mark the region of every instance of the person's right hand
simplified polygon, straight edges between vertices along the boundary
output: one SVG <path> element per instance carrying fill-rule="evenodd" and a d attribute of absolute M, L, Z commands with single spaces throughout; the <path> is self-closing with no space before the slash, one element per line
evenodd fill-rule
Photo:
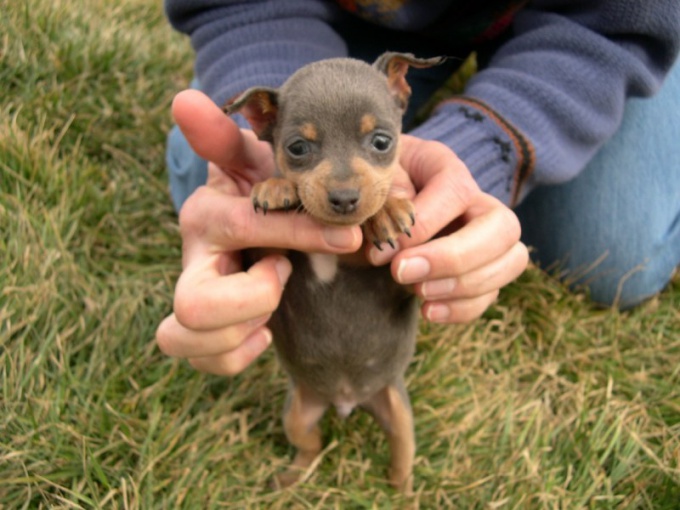
<path fill-rule="evenodd" d="M 253 247 L 269 247 L 331 253 L 351 253 L 360 249 L 362 238 L 360 227 L 323 227 L 305 215 L 272 213 L 265 215 L 255 213 L 249 195 L 252 185 L 272 175 L 274 164 L 270 146 L 258 140 L 253 132 L 241 129 L 204 94 L 195 90 L 186 90 L 175 96 L 172 109 L 175 120 L 195 152 L 208 161 L 208 183 L 192 194 L 181 208 L 179 221 L 183 245 L 183 269 L 175 289 L 173 313 L 164 319 L 157 329 L 156 340 L 161 350 L 167 355 L 188 359 L 193 368 L 214 374 L 229 375 L 242 371 L 268 347 L 272 337 L 265 324 L 278 305 L 285 284 L 291 272 L 290 262 L 282 255 L 268 255 L 243 272 L 240 250 Z"/>

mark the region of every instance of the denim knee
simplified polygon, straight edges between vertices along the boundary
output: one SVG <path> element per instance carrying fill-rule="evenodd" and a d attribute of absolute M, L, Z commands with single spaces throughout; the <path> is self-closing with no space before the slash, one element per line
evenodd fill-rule
<path fill-rule="evenodd" d="M 534 247 L 533 257 L 543 268 L 555 270 L 572 287 L 586 286 L 594 302 L 626 309 L 660 292 L 669 281 L 680 260 L 680 120 L 674 112 L 680 111 L 680 65 L 676 64 L 659 94 L 651 99 L 637 99 L 629 101 L 621 127 L 611 140 L 603 147 L 579 176 L 568 183 L 535 189 L 516 210 L 522 224 L 524 243 Z"/>
<path fill-rule="evenodd" d="M 196 188 L 206 183 L 207 177 L 207 162 L 201 158 L 195 153 L 178 127 L 174 126 L 168 136 L 166 150 L 166 163 L 168 168 L 170 185 L 170 191 L 175 209 L 178 213 L 184 202 Z"/>
<path fill-rule="evenodd" d="M 606 306 L 614 306 L 624 310 L 637 305 L 660 292 L 668 284 L 678 263 L 677 254 L 678 236 L 677 223 L 668 235 L 654 235 L 654 232 L 638 230 L 637 235 L 626 238 L 602 236 L 599 246 L 608 245 L 608 249 L 600 253 L 587 249 L 579 251 L 580 258 L 567 259 L 562 267 L 568 284 L 573 288 L 586 287 L 591 300 L 595 303 Z M 671 236 L 676 239 L 671 243 Z"/>

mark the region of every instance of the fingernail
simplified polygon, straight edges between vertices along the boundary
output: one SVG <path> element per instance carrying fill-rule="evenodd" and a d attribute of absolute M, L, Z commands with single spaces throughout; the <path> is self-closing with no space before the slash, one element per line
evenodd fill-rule
<path fill-rule="evenodd" d="M 456 285 L 456 278 L 444 278 L 446 279 L 435 280 L 431 280 L 423 283 L 421 290 L 422 296 L 426 299 L 432 299 L 450 296 Z"/>
<path fill-rule="evenodd" d="M 381 250 L 376 247 L 372 247 L 369 253 L 369 258 L 372 264 L 377 265 L 382 265 L 392 260 L 400 248 L 398 241 L 393 241 L 394 247 L 384 243 L 381 246 Z"/>
<path fill-rule="evenodd" d="M 256 332 L 247 339 L 245 343 L 247 349 L 254 353 L 258 355 L 266 349 L 272 342 L 272 334 L 270 330 L 266 328 L 262 328 L 262 330 Z"/>
<path fill-rule="evenodd" d="M 275 266 L 275 270 L 277 273 L 279 279 L 282 286 L 286 283 L 292 271 L 292 266 L 289 260 L 283 257 L 276 262 Z"/>
<path fill-rule="evenodd" d="M 273 339 L 272 334 L 270 330 L 265 328 L 262 333 L 263 337 L 264 344 L 268 347 L 272 342 Z"/>
<path fill-rule="evenodd" d="M 431 267 L 429 261 L 423 257 L 414 257 L 402 260 L 399 264 L 397 271 L 397 279 L 401 284 L 414 283 L 423 279 L 430 273 Z"/>
<path fill-rule="evenodd" d="M 442 322 L 448 319 L 450 315 L 450 311 L 449 307 L 443 304 L 431 304 L 427 309 L 426 314 L 426 318 L 431 322 Z"/>
<path fill-rule="evenodd" d="M 354 246 L 356 238 L 356 230 L 352 228 L 334 227 L 325 227 L 323 233 L 324 240 L 331 246 L 335 248 L 349 248 Z"/>

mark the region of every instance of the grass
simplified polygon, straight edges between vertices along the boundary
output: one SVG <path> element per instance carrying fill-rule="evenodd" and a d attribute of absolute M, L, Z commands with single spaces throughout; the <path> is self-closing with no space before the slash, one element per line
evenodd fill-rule
<path fill-rule="evenodd" d="M 113 3 L 102 0 L 0 1 L 0 283 L 0 509 L 81 508 L 151 509 L 174 508 L 400 508 L 406 503 L 386 484 L 387 444 L 372 420 L 358 413 L 343 423 L 332 415 L 322 423 L 328 446 L 310 480 L 295 490 L 271 494 L 264 485 L 291 457 L 279 420 L 286 382 L 270 351 L 245 373 L 230 379 L 199 374 L 183 362 L 164 357 L 152 342 L 156 325 L 171 309 L 173 286 L 179 272 L 180 240 L 168 193 L 163 158 L 171 98 L 191 77 L 192 55 L 187 40 L 171 31 L 158 3 L 127 0 Z M 416 358 L 408 374 L 417 427 L 416 491 L 410 503 L 421 508 L 537 509 L 542 508 L 678 509 L 680 495 L 680 280 L 651 302 L 629 313 L 594 309 L 584 297 L 568 293 L 559 284 L 533 268 L 507 289 L 484 318 L 469 326 L 445 327 L 423 326 Z"/>

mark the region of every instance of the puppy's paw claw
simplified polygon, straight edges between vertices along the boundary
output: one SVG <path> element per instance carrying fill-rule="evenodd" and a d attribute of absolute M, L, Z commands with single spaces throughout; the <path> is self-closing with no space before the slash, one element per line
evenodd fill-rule
<path fill-rule="evenodd" d="M 281 178 L 271 178 L 267 180 L 256 184 L 251 191 L 252 202 L 256 213 L 261 208 L 265 216 L 269 210 L 288 210 L 299 205 L 300 201 L 298 196 L 296 187 L 291 181 Z"/>
<path fill-rule="evenodd" d="M 389 197 L 381 210 L 363 224 L 364 234 L 368 240 L 374 244 L 378 249 L 382 251 L 382 243 L 386 243 L 394 249 L 396 248 L 395 240 L 398 235 L 404 233 L 409 237 L 413 236 L 409 227 L 415 225 L 415 215 L 412 203 L 407 199 L 393 197 Z"/>

